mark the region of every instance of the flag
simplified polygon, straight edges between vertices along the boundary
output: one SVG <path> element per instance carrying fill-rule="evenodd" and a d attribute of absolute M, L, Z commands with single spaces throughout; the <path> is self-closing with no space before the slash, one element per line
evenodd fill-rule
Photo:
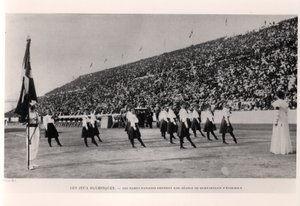
<path fill-rule="evenodd" d="M 20 117 L 20 122 L 24 122 L 28 113 L 29 103 L 33 100 L 37 101 L 37 97 L 34 82 L 31 71 L 30 56 L 30 47 L 31 39 L 27 37 L 27 43 L 24 57 L 23 61 L 24 73 L 22 80 L 22 84 L 21 91 L 17 106 L 14 112 L 18 114 L 22 117 Z"/>
<path fill-rule="evenodd" d="M 142 51 L 143 49 L 143 47 L 140 47 L 139 51 Z"/>
<path fill-rule="evenodd" d="M 122 52 L 122 60 L 124 56 L 124 55 Z"/>
<path fill-rule="evenodd" d="M 228 22 L 227 18 L 226 17 L 225 24 L 226 27 Z"/>
<path fill-rule="evenodd" d="M 190 39 L 192 37 L 193 33 L 193 29 L 192 29 L 190 34 L 189 37 Z"/>
<path fill-rule="evenodd" d="M 93 61 L 90 65 L 90 69 L 93 65 Z"/>
<path fill-rule="evenodd" d="M 104 61 L 104 63 L 107 62 L 107 57 Z"/>

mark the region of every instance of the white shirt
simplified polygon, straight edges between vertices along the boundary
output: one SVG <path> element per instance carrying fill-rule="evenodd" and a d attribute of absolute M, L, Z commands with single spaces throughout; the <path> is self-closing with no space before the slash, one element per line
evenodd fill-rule
<path fill-rule="evenodd" d="M 186 110 L 186 109 L 181 108 L 179 112 L 179 117 L 180 121 L 182 121 L 186 126 L 187 127 L 188 127 L 187 120 L 189 117 L 189 115 L 187 111 Z"/>
<path fill-rule="evenodd" d="M 47 128 L 48 124 L 49 123 L 53 123 L 54 125 L 54 120 L 51 115 L 48 115 L 47 113 L 47 115 L 43 117 L 43 124 L 46 130 L 49 128 Z"/>
<path fill-rule="evenodd" d="M 131 110 L 130 112 L 129 110 L 126 114 L 126 119 L 128 120 L 132 114 Z"/>
<path fill-rule="evenodd" d="M 97 120 L 95 115 L 96 114 L 92 113 L 90 115 L 90 121 L 93 123 Z"/>
<path fill-rule="evenodd" d="M 84 128 L 88 129 L 87 123 L 91 122 L 90 121 L 90 120 L 87 115 L 83 115 L 82 118 L 82 127 L 86 127 Z"/>
<path fill-rule="evenodd" d="M 166 110 L 162 110 L 159 114 L 159 121 L 163 120 L 167 121 L 168 113 L 167 114 Z"/>
<path fill-rule="evenodd" d="M 187 110 L 188 116 L 188 117 L 191 121 L 193 119 L 192 112 L 189 110 Z"/>
<path fill-rule="evenodd" d="M 170 108 L 167 114 L 167 119 L 168 117 L 173 124 L 175 122 L 174 118 L 175 120 L 176 116 L 173 110 L 171 109 Z"/>
<path fill-rule="evenodd" d="M 195 110 L 193 110 L 192 115 L 192 120 L 194 118 L 198 119 L 200 117 L 199 113 Z"/>
<path fill-rule="evenodd" d="M 288 104 L 286 100 L 283 100 L 280 99 L 276 100 L 276 101 L 272 103 L 272 105 L 275 109 L 277 107 L 280 109 L 276 110 L 275 117 L 275 122 L 280 124 L 283 123 L 288 124 Z"/>
<path fill-rule="evenodd" d="M 229 119 L 230 114 L 230 110 L 227 108 L 223 108 L 222 113 L 223 111 L 223 115 L 226 119 L 228 117 Z"/>
<path fill-rule="evenodd" d="M 213 122 L 214 120 L 214 116 L 212 112 L 208 110 L 207 113 L 207 118 L 211 121 Z"/>
<path fill-rule="evenodd" d="M 128 121 L 130 122 L 130 126 L 134 128 L 135 129 L 136 129 L 136 125 L 135 124 L 139 122 L 139 121 L 136 115 L 131 113 L 128 117 Z"/>

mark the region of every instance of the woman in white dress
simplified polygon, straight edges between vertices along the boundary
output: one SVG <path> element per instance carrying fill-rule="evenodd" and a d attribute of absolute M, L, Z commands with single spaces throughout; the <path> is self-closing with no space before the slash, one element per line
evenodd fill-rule
<path fill-rule="evenodd" d="M 275 120 L 273 127 L 272 137 L 271 144 L 270 152 L 274 153 L 275 154 L 288 154 L 293 152 L 292 147 L 289 131 L 288 116 L 288 104 L 286 100 L 284 100 L 285 96 L 283 92 L 282 91 L 278 91 L 277 96 L 278 98 L 279 99 L 272 103 L 272 105 L 276 111 Z"/>

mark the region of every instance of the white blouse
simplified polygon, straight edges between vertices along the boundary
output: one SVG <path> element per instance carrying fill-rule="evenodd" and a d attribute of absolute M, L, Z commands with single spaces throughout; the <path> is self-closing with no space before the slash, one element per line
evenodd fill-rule
<path fill-rule="evenodd" d="M 47 128 L 48 124 L 49 123 L 53 123 L 54 125 L 54 120 L 51 115 L 47 115 L 43 117 L 43 124 L 46 130 L 49 128 Z"/>

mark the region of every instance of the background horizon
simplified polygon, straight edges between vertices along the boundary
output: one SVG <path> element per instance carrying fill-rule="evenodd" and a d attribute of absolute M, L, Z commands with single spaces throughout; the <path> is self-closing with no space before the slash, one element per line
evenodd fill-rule
<path fill-rule="evenodd" d="M 293 15 L 208 15 L 148 14 L 6 14 L 5 48 L 5 112 L 13 108 L 15 103 L 18 99 L 21 87 L 22 69 L 22 63 L 25 50 L 27 36 L 31 36 L 31 60 L 33 75 L 38 96 L 42 96 L 46 93 L 69 82 L 82 75 L 96 72 L 161 54 L 222 37 L 243 34 L 249 31 L 256 30 L 272 22 L 277 22 L 294 17 Z"/>

